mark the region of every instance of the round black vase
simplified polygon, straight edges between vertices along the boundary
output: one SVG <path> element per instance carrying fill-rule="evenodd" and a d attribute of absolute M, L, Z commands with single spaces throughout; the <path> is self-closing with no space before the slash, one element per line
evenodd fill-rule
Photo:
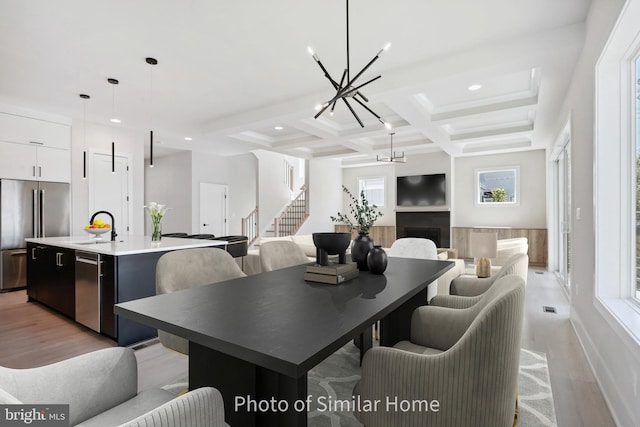
<path fill-rule="evenodd" d="M 370 250 L 367 256 L 367 264 L 370 272 L 374 274 L 382 274 L 386 270 L 388 259 L 386 252 L 382 248 L 381 246 L 374 246 L 374 248 Z"/>
<path fill-rule="evenodd" d="M 351 251 L 351 255 L 352 261 L 356 262 L 357 266 L 360 271 L 368 271 L 367 260 L 367 256 L 370 250 L 374 248 L 374 244 L 373 239 L 370 238 L 368 234 L 361 234 L 354 240 Z"/>

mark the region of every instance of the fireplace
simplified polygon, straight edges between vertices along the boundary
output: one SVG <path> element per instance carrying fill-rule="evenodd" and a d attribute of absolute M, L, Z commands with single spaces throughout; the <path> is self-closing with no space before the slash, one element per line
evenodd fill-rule
<path fill-rule="evenodd" d="M 422 227 L 405 227 L 405 237 L 416 237 L 428 239 L 433 241 L 436 245 L 436 247 L 440 247 L 441 239 L 441 232 L 440 228 Z"/>
<path fill-rule="evenodd" d="M 396 238 L 411 237 L 415 237 L 426 238 L 433 241 L 437 247 L 450 247 L 450 211 L 412 211 L 410 212 L 396 212 Z"/>

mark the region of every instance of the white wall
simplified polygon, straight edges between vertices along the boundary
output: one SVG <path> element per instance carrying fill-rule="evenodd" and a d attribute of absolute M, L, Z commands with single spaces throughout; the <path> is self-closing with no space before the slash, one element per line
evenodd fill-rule
<path fill-rule="evenodd" d="M 477 226 L 483 226 L 496 227 L 501 226 L 535 228 L 546 228 L 546 163 L 544 150 L 522 152 L 506 154 L 455 158 L 455 175 L 454 179 L 456 191 L 454 203 L 456 207 L 453 211 L 452 226 L 464 227 Z M 507 166 L 519 166 L 519 192 L 520 204 L 513 206 L 477 206 L 475 202 L 475 177 L 476 169 L 480 169 Z"/>
<path fill-rule="evenodd" d="M 334 223 L 330 220 L 330 216 L 335 215 L 338 211 L 342 210 L 342 172 L 339 160 L 331 159 L 313 159 L 308 162 L 309 169 L 308 174 L 309 202 L 310 216 L 300 229 L 297 234 L 310 234 L 314 232 L 321 232 L 334 231 Z"/>
<path fill-rule="evenodd" d="M 624 0 L 594 0 L 587 20 L 585 45 L 573 76 L 571 85 L 557 125 L 557 132 L 560 133 L 569 115 L 572 119 L 572 215 L 572 268 L 571 319 L 592 368 L 617 424 L 623 426 L 637 425 L 640 415 L 638 379 L 633 377 L 631 367 L 635 369 L 637 376 L 640 357 L 637 344 L 631 347 L 623 336 L 627 333 L 618 326 L 614 326 L 599 312 L 595 302 L 595 285 L 594 280 L 595 250 L 593 192 L 594 109 L 595 65 L 623 4 Z M 580 220 L 576 218 L 575 213 L 578 207 L 581 211 Z"/>
<path fill-rule="evenodd" d="M 145 205 L 151 202 L 167 205 L 170 209 L 162 220 L 162 233 L 184 232 L 191 233 L 192 209 L 191 179 L 192 161 L 191 152 L 185 151 L 161 157 L 154 157 L 154 168 L 148 167 L 148 161 L 145 165 Z M 148 210 L 145 214 L 145 235 L 151 235 L 152 227 Z"/>
<path fill-rule="evenodd" d="M 131 157 L 130 172 L 132 176 L 132 187 L 130 194 L 130 202 L 132 206 L 132 216 L 130 220 L 130 234 L 144 234 L 144 228 L 144 132 L 131 130 L 92 123 L 86 123 L 86 143 L 87 151 L 111 153 L 111 142 L 114 141 L 116 154 L 128 155 Z M 71 231 L 73 235 L 85 235 L 84 228 L 93 213 L 89 211 L 89 180 L 83 180 L 84 124 L 82 120 L 74 119 L 72 129 L 72 147 L 71 151 L 72 161 L 71 179 L 72 203 L 72 224 Z M 119 232 L 121 238 L 125 232 Z M 91 166 L 88 158 L 88 168 Z M 87 176 L 91 173 L 88 169 Z M 118 223 L 116 218 L 116 229 Z"/>
<path fill-rule="evenodd" d="M 266 230 L 271 229 L 275 216 L 281 213 L 282 209 L 291 203 L 291 192 L 285 181 L 285 172 L 284 163 L 286 156 L 276 153 L 257 149 L 254 153 L 258 160 L 258 193 L 259 219 L 260 235 Z M 295 194 L 299 193 L 299 188 L 294 187 Z"/>
<path fill-rule="evenodd" d="M 199 233 L 200 197 L 200 183 L 208 183 L 224 185 L 228 185 L 228 234 L 240 234 L 241 224 L 241 218 L 255 208 L 256 202 L 256 187 L 257 165 L 256 159 L 252 154 L 224 157 L 206 153 L 194 152 L 192 156 L 192 233 Z"/>
<path fill-rule="evenodd" d="M 403 176 L 446 173 L 446 178 L 447 196 L 446 194 L 447 206 L 443 210 L 451 209 L 453 187 L 451 161 L 449 156 L 443 152 L 407 155 L 407 163 L 382 163 L 378 165 L 354 168 L 344 168 L 343 173 L 343 183 L 354 196 L 358 197 L 358 182 L 359 178 L 385 177 L 385 206 L 378 209 L 383 213 L 383 217 L 376 221 L 375 225 L 382 226 L 395 226 L 396 192 L 396 176 Z M 347 214 L 349 213 L 348 205 L 349 199 L 346 193 L 343 198 L 343 205 L 340 212 Z"/>

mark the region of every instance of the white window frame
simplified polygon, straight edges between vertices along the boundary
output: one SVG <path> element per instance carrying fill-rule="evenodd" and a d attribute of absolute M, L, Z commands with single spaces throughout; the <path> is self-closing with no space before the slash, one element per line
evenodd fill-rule
<path fill-rule="evenodd" d="M 503 166 L 499 167 L 475 169 L 475 205 L 478 206 L 512 206 L 510 207 L 520 206 L 520 201 L 521 197 L 520 192 L 520 170 L 519 166 Z M 514 171 L 515 176 L 514 193 L 514 201 L 508 202 L 488 202 L 482 201 L 482 193 L 480 189 L 480 174 L 484 173 L 499 172 L 504 172 L 506 171 Z"/>
<path fill-rule="evenodd" d="M 640 35 L 636 17 L 640 15 L 640 0 L 626 4 L 596 66 L 594 170 L 595 271 L 595 286 L 594 305 L 607 321 L 625 337 L 631 338 L 630 342 L 640 346 L 640 305 L 635 298 L 635 278 L 635 178 L 635 96 L 635 62 L 640 53 Z"/>
<path fill-rule="evenodd" d="M 382 180 L 383 190 L 383 203 L 381 204 L 376 203 L 368 199 L 369 203 L 374 204 L 378 207 L 385 207 L 387 198 L 386 192 L 387 194 L 386 177 L 384 176 L 368 176 L 366 177 L 358 177 L 358 199 L 363 187 L 363 183 L 369 180 Z"/>

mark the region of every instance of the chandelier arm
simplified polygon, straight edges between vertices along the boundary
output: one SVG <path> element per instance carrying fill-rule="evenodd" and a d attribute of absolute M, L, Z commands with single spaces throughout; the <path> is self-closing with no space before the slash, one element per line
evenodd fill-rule
<path fill-rule="evenodd" d="M 343 92 L 341 96 L 344 97 L 349 96 L 353 93 L 358 91 L 361 88 L 367 85 L 380 78 L 381 78 L 381 75 L 378 76 L 360 85 L 350 89 L 345 92 Z"/>
<path fill-rule="evenodd" d="M 347 106 L 358 122 L 362 128 L 364 128 L 364 124 L 363 123 L 351 106 L 348 101 L 344 98 L 341 98 Z"/>
<path fill-rule="evenodd" d="M 369 99 L 363 94 L 359 91 L 358 92 L 357 90 L 356 95 L 361 97 L 364 102 L 369 102 Z"/>
<path fill-rule="evenodd" d="M 353 99 L 365 109 L 369 112 L 379 120 L 382 120 L 380 116 L 374 112 L 374 111 L 361 101 L 358 99 L 354 97 Z"/>
<path fill-rule="evenodd" d="M 352 86 L 359 77 L 379 58 L 379 55 L 376 55 L 359 73 L 352 79 L 348 81 L 347 86 Z"/>
<path fill-rule="evenodd" d="M 338 90 L 341 90 L 343 84 L 348 71 L 349 70 L 345 69 L 341 78 L 339 85 Z M 331 108 L 330 113 L 333 114 L 337 101 L 337 100 L 333 102 Z"/>
<path fill-rule="evenodd" d="M 338 89 L 337 94 L 326 103 L 330 104 L 341 98 L 344 98 L 357 91 L 361 88 L 382 77 L 378 76 L 354 88 L 349 89 L 349 86 L 346 86 L 343 88 Z"/>

